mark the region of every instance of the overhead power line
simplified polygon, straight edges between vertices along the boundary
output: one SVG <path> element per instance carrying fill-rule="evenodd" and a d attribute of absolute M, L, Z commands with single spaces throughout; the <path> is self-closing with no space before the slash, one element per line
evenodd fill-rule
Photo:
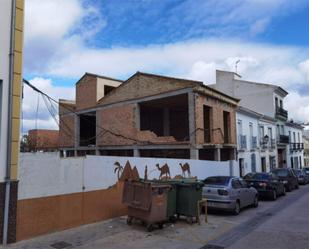
<path fill-rule="evenodd" d="M 114 136 L 122 138 L 128 140 L 141 143 L 153 144 L 149 141 L 144 141 L 129 137 L 126 136 L 115 132 L 100 126 L 95 123 L 94 123 L 86 118 L 83 119 L 92 124 L 93 125 L 102 130 L 102 132 L 101 132 L 95 136 L 83 141 L 88 141 L 93 139 L 99 136 L 102 136 L 102 134 L 108 133 Z M 66 107 L 65 105 L 61 105 L 58 101 L 53 98 L 36 87 L 28 81 L 25 79 L 23 79 L 24 84 L 25 84 L 35 91 L 41 94 L 41 95 L 48 99 L 50 103 L 53 102 L 70 112 L 76 115 L 80 115 L 78 113 L 71 109 Z M 52 116 L 54 116 L 52 108 L 47 107 L 48 110 Z M 65 126 L 71 130 L 69 126 L 66 123 Z M 56 121 L 57 124 L 60 128 L 60 125 L 58 121 Z M 64 124 L 65 123 L 63 120 L 60 122 Z M 61 127 L 61 128 L 64 132 L 63 127 Z M 74 135 L 74 139 L 76 139 L 75 137 Z M 72 137 L 72 135 L 69 136 Z"/>

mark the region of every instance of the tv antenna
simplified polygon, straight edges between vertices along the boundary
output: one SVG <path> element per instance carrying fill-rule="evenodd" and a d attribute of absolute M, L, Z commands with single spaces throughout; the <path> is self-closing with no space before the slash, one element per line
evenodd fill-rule
<path fill-rule="evenodd" d="M 237 73 L 238 66 L 238 62 L 239 64 L 240 60 L 239 58 L 235 63 L 235 71 L 237 75 L 238 71 Z"/>

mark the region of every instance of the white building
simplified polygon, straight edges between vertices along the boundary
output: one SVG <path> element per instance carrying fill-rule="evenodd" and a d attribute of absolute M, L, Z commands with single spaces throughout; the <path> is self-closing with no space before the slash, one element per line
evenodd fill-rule
<path fill-rule="evenodd" d="M 288 93 L 282 88 L 276 85 L 253 82 L 242 80 L 240 76 L 237 73 L 216 70 L 216 84 L 212 85 L 212 87 L 233 97 L 241 99 L 240 106 L 261 114 L 263 116 L 268 117 L 266 123 L 262 118 L 259 122 L 259 133 L 261 134 L 260 138 L 261 140 L 262 135 L 267 138 L 268 136 L 267 146 L 271 147 L 268 149 L 261 149 L 261 166 L 264 171 L 266 167 L 266 171 L 273 167 L 301 167 L 304 161 L 303 156 L 303 149 L 302 138 L 298 139 L 298 134 L 302 134 L 302 127 L 292 122 L 288 122 L 288 113 L 284 108 L 284 99 Z M 275 127 L 273 124 L 269 124 L 270 119 L 275 122 Z M 295 132 L 296 139 L 294 141 L 293 132 Z M 299 143 L 299 147 L 295 148 L 292 146 L 298 146 Z M 289 131 L 292 134 L 290 138 Z"/>
<path fill-rule="evenodd" d="M 275 138 L 274 140 L 276 126 L 275 119 L 268 117 L 243 107 L 239 107 L 236 113 L 237 123 L 237 137 L 238 139 L 237 158 L 239 165 L 239 171 L 241 176 L 251 172 L 268 172 L 272 168 L 277 167 L 277 152 Z"/>
<path fill-rule="evenodd" d="M 286 124 L 286 129 L 288 136 L 289 134 L 289 139 L 290 143 L 288 147 L 289 151 L 287 155 L 287 162 L 286 162 L 288 167 L 293 168 L 301 169 L 304 165 L 304 144 L 303 140 L 302 131 L 303 127 L 301 125 L 294 123 L 291 122 Z"/>

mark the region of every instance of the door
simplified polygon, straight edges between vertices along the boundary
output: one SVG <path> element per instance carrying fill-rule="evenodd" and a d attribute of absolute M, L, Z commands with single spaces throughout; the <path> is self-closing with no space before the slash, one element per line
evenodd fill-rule
<path fill-rule="evenodd" d="M 246 206 L 246 202 L 245 193 L 244 189 L 243 189 L 241 184 L 239 180 L 237 179 L 233 179 L 232 182 L 232 187 L 236 196 L 236 198 L 240 200 L 240 206 L 241 208 Z"/>
<path fill-rule="evenodd" d="M 256 172 L 256 156 L 254 152 L 252 155 L 251 153 L 251 170 L 252 172 Z"/>
<path fill-rule="evenodd" d="M 243 158 L 239 158 L 239 173 L 240 177 L 243 177 L 244 175 L 244 159 Z"/>
<path fill-rule="evenodd" d="M 262 172 L 266 172 L 266 159 L 267 158 L 263 157 L 261 159 L 261 164 Z"/>
<path fill-rule="evenodd" d="M 250 187 L 248 187 L 248 185 L 244 180 L 240 180 L 241 186 L 241 190 L 243 198 L 243 202 L 244 206 L 247 206 L 252 204 L 254 199 L 253 198 L 253 197 Z"/>

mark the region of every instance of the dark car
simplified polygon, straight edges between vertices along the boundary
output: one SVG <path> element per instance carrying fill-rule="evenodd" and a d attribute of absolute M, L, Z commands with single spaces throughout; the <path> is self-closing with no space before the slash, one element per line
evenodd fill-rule
<path fill-rule="evenodd" d="M 259 197 L 269 197 L 273 200 L 276 200 L 278 196 L 285 195 L 285 190 L 284 183 L 281 181 L 279 179 L 276 175 L 269 173 L 250 173 L 246 175 L 245 175 L 243 179 L 251 186 L 255 188 L 258 192 L 259 193 Z"/>
<path fill-rule="evenodd" d="M 298 183 L 301 184 L 305 185 L 306 184 L 309 182 L 309 174 L 307 175 L 306 175 L 304 170 L 298 169 L 293 169 L 294 174 L 296 175 L 298 179 Z"/>
<path fill-rule="evenodd" d="M 288 168 L 279 168 L 271 170 L 273 171 L 270 172 L 275 175 L 279 178 L 279 180 L 283 182 L 285 187 L 286 191 L 290 191 L 294 189 L 298 189 L 299 187 L 297 176 L 294 173 L 292 169 Z"/>
<path fill-rule="evenodd" d="M 305 177 L 308 177 L 309 178 L 309 167 L 304 167 L 303 170 Z M 308 179 L 308 184 L 309 182 L 309 181 Z"/>

